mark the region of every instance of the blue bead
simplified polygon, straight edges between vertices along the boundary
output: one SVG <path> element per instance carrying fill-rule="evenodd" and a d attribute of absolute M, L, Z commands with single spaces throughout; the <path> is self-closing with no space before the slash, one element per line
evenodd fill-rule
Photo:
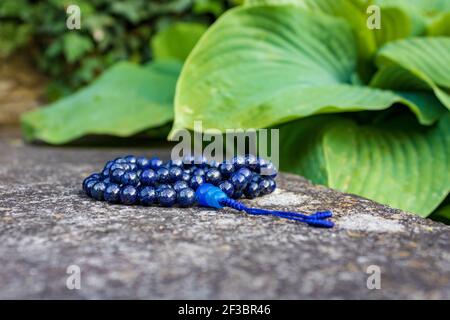
<path fill-rule="evenodd" d="M 193 176 L 192 176 L 190 181 L 189 184 L 191 188 L 195 190 L 201 185 L 206 182 L 203 176 L 195 175 Z"/>
<path fill-rule="evenodd" d="M 172 189 L 172 186 L 168 184 L 161 184 L 159 185 L 158 185 L 156 189 L 156 193 L 159 194 L 162 190 L 167 189 L 167 188 Z"/>
<path fill-rule="evenodd" d="M 157 175 L 157 179 L 159 183 L 169 183 L 170 181 L 170 174 L 168 169 L 163 167 L 161 168 L 159 168 L 156 173 Z"/>
<path fill-rule="evenodd" d="M 259 194 L 260 190 L 259 188 L 259 184 L 255 182 L 250 182 L 246 187 L 244 190 L 244 196 L 245 194 L 246 198 L 251 199 L 256 198 Z"/>
<path fill-rule="evenodd" d="M 219 170 L 221 174 L 224 178 L 229 178 L 234 171 L 235 170 L 234 165 L 229 162 L 224 162 L 219 165 Z"/>
<path fill-rule="evenodd" d="M 221 179 L 221 174 L 219 170 L 214 168 L 212 168 L 208 170 L 205 175 L 206 179 L 206 182 L 216 185 L 220 183 Z"/>
<path fill-rule="evenodd" d="M 131 185 L 136 186 L 139 182 L 139 178 L 136 173 L 137 172 L 132 171 L 128 171 L 123 175 L 121 179 L 121 183 L 125 185 Z"/>
<path fill-rule="evenodd" d="M 146 169 L 141 173 L 140 180 L 143 185 L 154 185 L 157 181 L 157 176 L 154 170 L 150 169 Z"/>
<path fill-rule="evenodd" d="M 120 163 L 114 163 L 109 169 L 111 173 L 116 170 L 118 169 L 125 170 L 125 165 Z"/>
<path fill-rule="evenodd" d="M 238 173 L 243 174 L 246 179 L 246 181 L 250 181 L 252 176 L 252 172 L 248 169 L 246 168 L 242 168 L 238 170 Z"/>
<path fill-rule="evenodd" d="M 205 175 L 205 170 L 201 168 L 196 168 L 193 172 L 192 174 L 194 175 L 203 176 Z"/>
<path fill-rule="evenodd" d="M 152 157 L 154 158 L 150 159 L 150 168 L 154 170 L 156 170 L 162 166 L 163 165 L 163 161 L 156 157 Z"/>
<path fill-rule="evenodd" d="M 108 169 L 104 169 L 101 174 L 101 178 L 104 179 L 108 178 L 110 175 L 110 170 Z"/>
<path fill-rule="evenodd" d="M 111 167 L 115 162 L 113 161 L 108 161 L 105 165 L 104 169 L 110 169 Z"/>
<path fill-rule="evenodd" d="M 232 197 L 232 196 L 234 193 L 234 189 L 233 184 L 232 184 L 228 181 L 223 181 L 223 182 L 218 185 L 218 186 L 228 197 Z"/>
<path fill-rule="evenodd" d="M 247 183 L 247 181 L 246 177 L 242 174 L 238 173 L 235 173 L 231 176 L 230 181 L 233 185 L 236 191 L 240 191 L 244 189 Z"/>
<path fill-rule="evenodd" d="M 175 203 L 177 198 L 177 194 L 176 191 L 171 188 L 166 188 L 164 189 L 158 193 L 158 201 L 160 205 L 167 207 L 173 206 Z"/>
<path fill-rule="evenodd" d="M 261 180 L 262 179 L 260 175 L 256 173 L 253 173 L 250 179 L 251 182 L 255 182 L 259 183 Z"/>
<path fill-rule="evenodd" d="M 137 194 L 137 188 L 133 186 L 128 185 L 121 189 L 120 196 L 121 203 L 125 204 L 126 205 L 131 205 L 136 203 L 138 199 Z"/>
<path fill-rule="evenodd" d="M 145 157 L 138 157 L 137 160 L 136 165 L 137 163 L 138 168 L 144 170 L 150 168 L 150 160 Z"/>
<path fill-rule="evenodd" d="M 246 155 L 245 159 L 245 163 L 246 165 L 249 169 L 254 171 L 257 170 L 258 166 L 258 160 L 254 155 L 248 154 L 250 155 Z"/>
<path fill-rule="evenodd" d="M 121 158 L 116 158 L 114 161 L 115 164 L 123 164 L 127 163 L 127 159 L 126 161 L 125 159 L 120 157 Z"/>
<path fill-rule="evenodd" d="M 231 163 L 234 165 L 235 169 L 239 169 L 245 166 L 245 157 L 241 156 L 237 156 L 232 158 Z"/>
<path fill-rule="evenodd" d="M 269 194 L 270 192 L 270 188 L 271 184 L 269 180 L 270 179 L 264 178 L 266 179 L 262 179 L 259 183 L 260 194 L 263 195 Z"/>
<path fill-rule="evenodd" d="M 119 202 L 120 198 L 120 191 L 121 191 L 120 187 L 116 184 L 109 184 L 106 188 L 105 192 L 104 193 L 104 199 L 109 202 L 111 203 L 115 203 Z"/>
<path fill-rule="evenodd" d="M 114 182 L 120 184 L 122 180 L 123 175 L 127 172 L 126 171 L 122 169 L 116 169 L 111 173 L 110 177 L 113 183 Z"/>
<path fill-rule="evenodd" d="M 190 156 L 184 156 L 183 159 L 183 167 L 185 168 L 189 168 L 194 165 L 194 157 L 189 155 Z"/>
<path fill-rule="evenodd" d="M 172 159 L 174 160 L 170 160 L 169 163 L 170 167 L 176 166 L 177 167 L 183 168 L 183 161 L 180 159 Z"/>
<path fill-rule="evenodd" d="M 129 155 L 125 157 L 125 160 L 130 164 L 136 164 L 137 160 L 137 158 L 136 157 L 132 155 Z"/>
<path fill-rule="evenodd" d="M 276 168 L 272 162 L 270 162 L 265 165 L 261 166 L 260 169 L 261 174 L 268 177 L 274 178 L 276 177 L 278 172 Z"/>
<path fill-rule="evenodd" d="M 83 189 L 88 196 L 91 196 L 91 190 L 94 185 L 100 181 L 96 179 L 91 177 L 88 177 L 88 179 L 87 177 L 83 183 Z"/>
<path fill-rule="evenodd" d="M 141 188 L 139 191 L 138 195 L 139 201 L 142 205 L 147 206 L 148 206 L 157 202 L 157 195 L 156 190 L 152 187 L 146 186 L 148 187 Z"/>
<path fill-rule="evenodd" d="M 177 193 L 177 201 L 180 206 L 185 207 L 191 206 L 195 203 L 196 199 L 195 193 L 193 189 L 189 188 L 184 188 Z"/>
<path fill-rule="evenodd" d="M 268 179 L 269 181 L 269 187 L 267 188 L 267 192 L 270 193 L 272 193 L 276 188 L 276 182 L 272 179 Z"/>
<path fill-rule="evenodd" d="M 241 190 L 235 190 L 232 196 L 233 199 L 240 199 L 243 195 L 243 191 Z"/>
<path fill-rule="evenodd" d="M 173 189 L 177 192 L 181 191 L 182 189 L 190 187 L 189 186 L 189 184 L 185 181 L 180 180 L 178 181 L 173 185 Z"/>
<path fill-rule="evenodd" d="M 169 169 L 170 180 L 171 182 L 175 182 L 179 180 L 181 177 L 183 173 L 183 171 L 180 167 L 174 166 Z"/>
<path fill-rule="evenodd" d="M 268 164 L 268 161 L 263 158 L 257 157 L 257 166 L 256 170 L 259 174 L 260 172 L 261 167 L 263 167 Z"/>
<path fill-rule="evenodd" d="M 104 192 L 106 188 L 106 185 L 102 182 L 98 182 L 92 186 L 90 190 L 90 191 L 92 198 L 96 199 L 97 200 L 104 200 Z"/>
<path fill-rule="evenodd" d="M 189 173 L 183 172 L 182 176 L 180 178 L 181 181 L 184 181 L 189 182 L 191 178 L 191 175 Z"/>
<path fill-rule="evenodd" d="M 98 174 L 93 174 L 89 176 L 83 180 L 82 186 L 84 191 L 87 192 L 86 186 L 89 181 L 92 180 L 97 180 L 97 181 L 101 179 L 101 176 Z"/>

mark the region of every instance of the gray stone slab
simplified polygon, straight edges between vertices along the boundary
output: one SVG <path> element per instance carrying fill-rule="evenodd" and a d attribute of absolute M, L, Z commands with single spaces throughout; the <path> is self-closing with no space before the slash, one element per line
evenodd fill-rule
<path fill-rule="evenodd" d="M 80 181 L 107 160 L 119 155 L 131 153 L 154 154 L 167 158 L 170 150 L 162 148 L 144 150 L 63 148 L 28 146 L 12 136 L 4 136 L 0 142 L 0 298 L 91 299 L 117 298 L 168 299 L 283 299 L 350 298 L 354 299 L 450 298 L 450 227 L 403 212 L 353 195 L 345 194 L 312 184 L 299 176 L 282 174 L 275 194 L 246 202 L 258 207 L 309 211 L 331 208 L 335 212 L 336 228 L 329 230 L 317 229 L 277 218 L 247 216 L 231 210 L 216 211 L 203 208 L 176 209 L 129 207 L 92 201 L 80 192 Z M 70 290 L 66 288 L 67 269 L 72 264 L 81 268 L 81 290 Z M 381 271 L 381 289 L 368 290 L 367 285 L 367 267 L 377 265 Z"/>

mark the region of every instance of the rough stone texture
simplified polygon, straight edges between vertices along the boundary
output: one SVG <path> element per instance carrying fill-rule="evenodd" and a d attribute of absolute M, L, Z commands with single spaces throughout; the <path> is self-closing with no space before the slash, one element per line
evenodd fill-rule
<path fill-rule="evenodd" d="M 121 154 L 150 152 L 146 150 L 59 148 L 26 146 L 18 138 L 3 136 L 0 143 L 0 298 L 58 298 L 62 299 L 131 298 L 231 299 L 366 298 L 450 298 L 450 227 L 399 211 L 356 196 L 345 194 L 312 184 L 300 177 L 284 174 L 279 179 L 279 189 L 275 194 L 247 202 L 260 207 L 296 210 L 334 209 L 337 227 L 331 230 L 317 229 L 277 218 L 247 216 L 231 210 L 215 211 L 202 208 L 176 209 L 129 207 L 92 201 L 80 193 L 80 181 L 107 160 Z M 67 268 L 70 264 L 81 267 L 81 290 L 66 289 Z M 381 290 L 369 290 L 366 286 L 368 265 L 378 265 L 381 269 Z M 167 158 L 169 150 L 160 148 L 150 151 Z"/>

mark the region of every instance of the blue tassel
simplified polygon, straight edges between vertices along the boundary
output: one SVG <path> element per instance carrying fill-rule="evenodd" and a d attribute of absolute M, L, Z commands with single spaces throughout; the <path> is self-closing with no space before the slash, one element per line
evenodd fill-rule
<path fill-rule="evenodd" d="M 229 198 L 221 189 L 211 184 L 205 183 L 198 188 L 196 192 L 196 197 L 199 204 L 206 207 L 211 207 L 220 209 L 224 207 L 229 207 L 237 210 L 246 212 L 247 214 L 256 215 L 271 215 L 287 219 L 304 223 L 315 227 L 330 228 L 334 227 L 334 223 L 326 219 L 331 218 L 333 214 L 329 211 L 324 211 L 318 212 L 308 215 L 300 213 L 271 210 L 267 210 L 255 208 L 249 208 L 240 202 Z"/>

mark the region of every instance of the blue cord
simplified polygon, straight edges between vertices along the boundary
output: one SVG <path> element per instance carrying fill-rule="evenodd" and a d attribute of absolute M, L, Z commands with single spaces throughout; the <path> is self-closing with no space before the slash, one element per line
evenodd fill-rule
<path fill-rule="evenodd" d="M 203 184 L 197 189 L 196 194 L 197 200 L 201 206 L 218 208 L 229 207 L 237 210 L 246 212 L 247 214 L 256 215 L 271 215 L 287 219 L 304 223 L 315 227 L 330 228 L 334 227 L 334 223 L 325 219 L 332 217 L 332 213 L 328 211 L 317 212 L 309 215 L 293 212 L 288 212 L 273 210 L 269 210 L 254 208 L 250 208 L 239 202 L 230 198 L 219 188 L 211 184 Z"/>

